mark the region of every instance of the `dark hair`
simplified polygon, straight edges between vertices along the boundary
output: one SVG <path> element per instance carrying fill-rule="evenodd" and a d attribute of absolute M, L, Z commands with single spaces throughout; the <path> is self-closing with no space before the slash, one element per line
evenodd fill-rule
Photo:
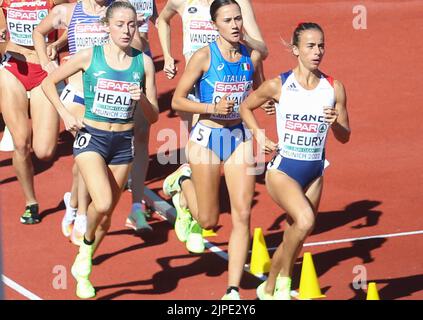
<path fill-rule="evenodd" d="M 324 34 L 323 30 L 317 23 L 309 22 L 300 22 L 294 31 L 292 38 L 292 45 L 294 46 L 298 46 L 299 40 L 299 38 L 302 32 L 304 31 L 313 29 L 318 30 L 323 34 Z"/>
<path fill-rule="evenodd" d="M 218 9 L 224 6 L 232 4 L 235 4 L 241 9 L 240 5 L 234 0 L 214 0 L 210 7 L 210 15 L 213 22 L 216 22 L 216 18 Z"/>
<path fill-rule="evenodd" d="M 102 20 L 103 23 L 108 23 L 113 14 L 114 10 L 117 9 L 123 8 L 132 10 L 136 17 L 136 14 L 137 16 L 135 8 L 133 7 L 131 3 L 122 1 L 113 1 L 111 5 L 107 7 L 107 8 L 104 19 L 103 17 Z"/>

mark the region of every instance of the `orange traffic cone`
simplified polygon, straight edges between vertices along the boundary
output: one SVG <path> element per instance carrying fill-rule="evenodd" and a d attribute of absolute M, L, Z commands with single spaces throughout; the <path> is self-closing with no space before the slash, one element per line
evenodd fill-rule
<path fill-rule="evenodd" d="M 256 276 L 260 276 L 265 273 L 269 272 L 271 261 L 261 228 L 255 228 L 254 233 L 252 251 L 251 261 L 250 266 L 250 272 Z"/>
<path fill-rule="evenodd" d="M 304 255 L 303 260 L 300 280 L 299 295 L 299 300 L 305 300 L 322 298 L 327 297 L 321 293 L 320 287 L 314 265 L 311 254 L 310 252 L 305 252 Z"/>
<path fill-rule="evenodd" d="M 371 282 L 368 284 L 368 288 L 366 300 L 380 300 L 380 298 L 378 292 L 377 287 L 375 282 Z"/>

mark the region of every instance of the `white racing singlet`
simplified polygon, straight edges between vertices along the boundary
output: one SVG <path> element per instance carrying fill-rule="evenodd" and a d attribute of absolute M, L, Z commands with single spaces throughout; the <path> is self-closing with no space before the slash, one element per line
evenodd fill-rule
<path fill-rule="evenodd" d="M 293 72 L 289 71 L 281 75 L 282 83 L 283 83 L 279 103 L 276 109 L 279 154 L 283 157 L 297 160 L 308 161 L 322 160 L 329 125 L 324 120 L 323 108 L 329 106 L 334 107 L 335 99 L 335 94 L 333 84 L 333 78 L 325 75 L 321 76 L 319 83 L 315 89 L 311 90 L 307 90 L 302 87 L 296 79 Z"/>
<path fill-rule="evenodd" d="M 199 49 L 216 40 L 218 36 L 218 32 L 214 27 L 211 20 L 210 11 L 210 6 L 202 4 L 202 2 L 195 0 L 188 0 L 182 15 L 183 27 L 183 53 L 187 60 Z"/>

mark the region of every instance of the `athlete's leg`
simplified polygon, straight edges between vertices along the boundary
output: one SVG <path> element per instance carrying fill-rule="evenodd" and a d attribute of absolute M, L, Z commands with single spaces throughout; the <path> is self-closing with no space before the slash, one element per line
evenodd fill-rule
<path fill-rule="evenodd" d="M 224 166 L 225 178 L 229 194 L 231 206 L 232 229 L 229 241 L 229 245 L 228 286 L 238 287 L 240 283 L 249 248 L 250 236 L 250 227 L 251 205 L 254 193 L 255 180 L 254 169 L 253 141 L 249 140 L 240 144 L 230 158 L 226 161 Z"/>
<path fill-rule="evenodd" d="M 149 161 L 149 150 L 148 150 L 150 126 L 142 114 L 135 114 L 134 141 L 135 154 L 131 172 L 132 204 L 131 212 L 127 220 L 136 230 L 152 230 L 151 226 L 147 223 L 145 215 L 146 215 L 145 208 L 142 203 L 144 196 L 144 187 Z M 135 112 L 143 112 L 138 107 Z"/>
<path fill-rule="evenodd" d="M 119 165 L 108 165 L 108 173 L 109 183 L 111 188 L 112 194 L 112 206 L 108 213 L 104 215 L 95 231 L 94 253 L 98 248 L 111 226 L 111 222 L 112 214 L 119 200 L 128 177 L 132 164 L 123 164 Z"/>
<path fill-rule="evenodd" d="M 13 163 L 19 183 L 22 187 L 25 198 L 26 205 L 37 204 L 34 188 L 33 171 L 33 167 L 30 154 L 31 148 L 31 131 L 28 120 L 28 104 L 27 93 L 24 87 L 16 77 L 3 67 L 0 71 L 0 81 L 3 85 L 0 86 L 0 104 L 2 107 L 3 118 L 12 136 L 15 149 L 13 153 Z"/>
<path fill-rule="evenodd" d="M 42 90 L 41 86 L 38 86 L 31 90 L 30 109 L 32 121 L 33 135 L 33 149 L 36 156 L 42 160 L 50 160 L 53 156 L 56 149 L 59 131 L 59 115 L 53 106 L 49 101 Z"/>
<path fill-rule="evenodd" d="M 198 221 L 202 228 L 211 229 L 217 224 L 219 216 L 219 189 L 221 176 L 220 175 L 220 160 L 214 152 L 209 149 L 199 145 L 193 142 L 189 141 L 189 162 L 192 172 L 192 181 L 194 188 L 193 190 L 196 197 L 196 207 L 188 202 L 188 206 L 194 219 Z M 187 190 L 188 184 L 186 187 L 183 182 L 182 186 L 182 190 Z M 184 182 L 189 182 L 189 180 L 185 180 Z"/>
<path fill-rule="evenodd" d="M 303 242 L 312 230 L 314 225 L 315 218 L 313 208 L 303 191 L 300 185 L 294 180 L 282 172 L 275 170 L 268 170 L 266 174 L 266 185 L 269 193 L 274 201 L 282 208 L 286 210 L 288 214 L 292 219 L 292 224 L 285 230 L 282 243 L 279 245 L 272 258 L 272 262 L 265 290 L 268 294 L 273 294 L 274 289 L 277 276 L 280 275 L 284 277 L 291 277 L 291 271 Z"/>

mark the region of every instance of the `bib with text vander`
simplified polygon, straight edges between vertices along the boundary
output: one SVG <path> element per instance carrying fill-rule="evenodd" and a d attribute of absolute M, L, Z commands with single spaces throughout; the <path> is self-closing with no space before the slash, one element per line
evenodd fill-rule
<path fill-rule="evenodd" d="M 8 33 L 9 31 L 10 41 L 16 44 L 24 46 L 33 46 L 32 33 L 36 26 L 48 15 L 49 11 L 52 7 L 52 3 L 46 0 L 44 1 L 39 0 L 33 1 L 9 0 L 3 0 L 2 6 L 6 11 L 6 18 Z"/>
<path fill-rule="evenodd" d="M 203 4 L 195 0 L 187 1 L 182 17 L 183 25 L 183 55 L 190 56 L 199 49 L 204 47 L 218 38 L 218 32 L 212 24 L 210 13 L 210 7 Z"/>
<path fill-rule="evenodd" d="M 279 152 L 283 157 L 298 160 L 311 161 L 322 160 L 329 126 L 325 121 L 324 116 L 324 107 L 334 107 L 335 98 L 332 78 L 324 75 L 321 76 L 319 83 L 315 89 L 311 90 L 307 90 L 302 87 L 296 79 L 293 72 L 290 71 L 281 75 L 282 83 L 283 83 L 279 103 L 276 107 L 277 127 L 279 142 L 278 141 Z"/>

